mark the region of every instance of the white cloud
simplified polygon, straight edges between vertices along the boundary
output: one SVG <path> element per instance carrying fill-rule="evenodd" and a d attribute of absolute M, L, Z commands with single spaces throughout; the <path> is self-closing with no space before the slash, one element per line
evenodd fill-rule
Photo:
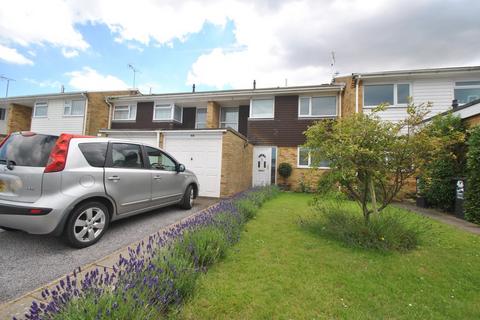
<path fill-rule="evenodd" d="M 7 47 L 0 44 L 0 60 L 2 60 L 8 63 L 24 65 L 33 65 L 33 61 L 27 58 L 16 50 L 17 49 Z"/>
<path fill-rule="evenodd" d="M 103 75 L 94 69 L 90 67 L 83 67 L 82 70 L 79 70 L 66 73 L 66 76 L 70 78 L 69 84 L 73 89 L 80 90 L 98 91 L 105 90 L 118 90 L 127 89 L 128 85 L 122 80 L 112 75 Z"/>
<path fill-rule="evenodd" d="M 79 52 L 76 50 L 72 49 L 62 48 L 62 55 L 67 58 L 71 58 L 75 57 L 79 55 Z"/>
<path fill-rule="evenodd" d="M 60 90 L 61 86 L 61 84 L 59 81 L 47 80 L 38 80 L 30 78 L 24 78 L 25 81 L 35 85 L 42 88 L 56 88 Z"/>

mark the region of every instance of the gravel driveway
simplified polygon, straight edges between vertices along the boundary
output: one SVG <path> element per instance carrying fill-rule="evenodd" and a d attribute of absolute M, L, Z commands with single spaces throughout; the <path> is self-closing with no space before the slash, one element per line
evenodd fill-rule
<path fill-rule="evenodd" d="M 101 240 L 96 244 L 90 247 L 82 249 L 71 249 L 60 238 L 31 235 L 21 232 L 8 232 L 1 230 L 0 235 L 0 304 L 37 288 L 70 272 L 76 267 L 91 263 L 119 249 L 143 238 L 216 202 L 217 200 L 213 199 L 199 198 L 192 210 L 182 210 L 175 206 L 164 208 L 129 218 L 114 222 Z"/>

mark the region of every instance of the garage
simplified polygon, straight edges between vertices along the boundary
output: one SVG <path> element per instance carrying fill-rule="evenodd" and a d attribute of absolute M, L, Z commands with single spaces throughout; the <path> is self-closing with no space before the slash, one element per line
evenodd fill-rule
<path fill-rule="evenodd" d="M 205 197 L 227 197 L 251 187 L 252 183 L 252 156 L 253 148 L 244 136 L 231 129 L 201 129 L 199 130 L 154 130 L 150 131 L 128 130 L 103 130 L 102 133 L 109 137 L 134 141 L 161 147 L 173 156 L 189 170 L 193 171 L 199 180 L 200 188 L 199 195 Z"/>
<path fill-rule="evenodd" d="M 187 131 L 163 131 L 163 149 L 173 155 L 179 162 L 184 164 L 186 168 L 194 172 L 197 176 L 200 186 L 200 195 L 208 197 L 220 197 L 222 156 L 222 145 L 223 131 Z"/>

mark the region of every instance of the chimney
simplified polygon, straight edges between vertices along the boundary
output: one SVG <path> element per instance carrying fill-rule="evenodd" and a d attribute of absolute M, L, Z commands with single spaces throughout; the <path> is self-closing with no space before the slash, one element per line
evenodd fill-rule
<path fill-rule="evenodd" d="M 192 87 L 192 93 L 195 93 L 195 84 L 193 84 Z"/>
<path fill-rule="evenodd" d="M 458 101 L 457 99 L 453 99 L 452 101 L 452 105 L 453 109 L 454 109 L 458 108 L 459 104 L 458 106 Z"/>
<path fill-rule="evenodd" d="M 61 86 L 61 93 L 64 93 L 65 92 L 65 88 L 63 84 Z"/>
<path fill-rule="evenodd" d="M 255 91 L 256 87 L 256 80 L 253 80 L 253 88 Z"/>

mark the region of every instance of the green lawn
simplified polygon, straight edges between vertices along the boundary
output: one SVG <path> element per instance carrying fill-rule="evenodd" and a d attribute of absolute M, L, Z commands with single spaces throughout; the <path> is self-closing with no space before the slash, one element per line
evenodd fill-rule
<path fill-rule="evenodd" d="M 480 319 L 480 238 L 433 221 L 431 229 L 424 235 L 421 247 L 409 253 L 403 254 L 399 253 L 385 254 L 346 247 L 334 241 L 325 239 L 302 228 L 299 223 L 301 217 L 308 217 L 312 214 L 309 205 L 312 196 L 301 194 L 283 194 L 263 206 L 255 219 L 248 223 L 239 243 L 231 249 L 226 258 L 214 266 L 201 277 L 193 298 L 172 317 L 182 319 L 414 319 Z M 412 214 L 410 219 L 416 219 L 421 223 L 424 218 Z"/>

